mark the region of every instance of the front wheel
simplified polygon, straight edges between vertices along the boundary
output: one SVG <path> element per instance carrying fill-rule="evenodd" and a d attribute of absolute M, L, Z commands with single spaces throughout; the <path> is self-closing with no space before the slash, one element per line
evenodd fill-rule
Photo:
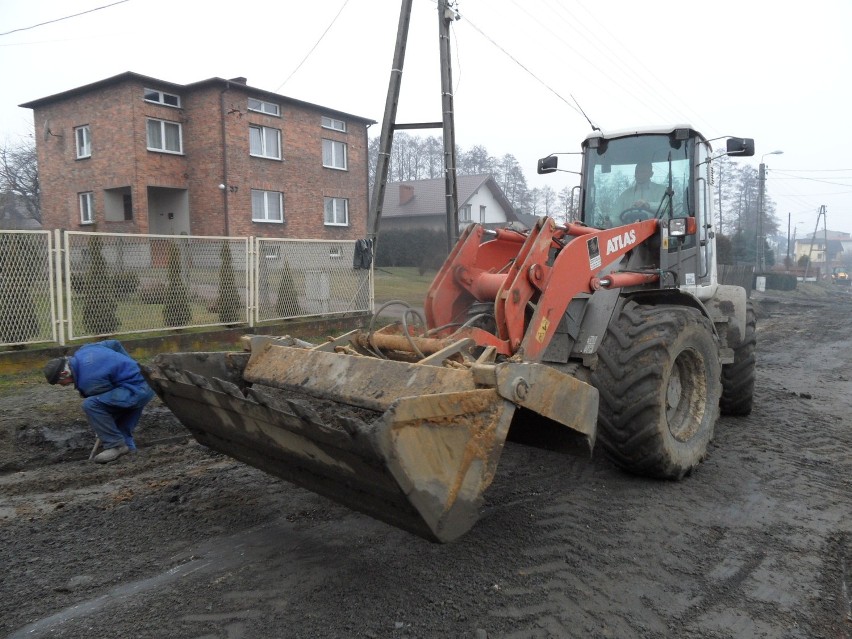
<path fill-rule="evenodd" d="M 590 380 L 599 390 L 598 442 L 605 452 L 618 466 L 636 474 L 669 479 L 681 479 L 704 459 L 718 417 L 721 392 L 721 366 L 719 361 L 717 340 L 711 322 L 696 309 L 667 305 L 641 305 L 630 300 L 624 307 L 618 318 L 612 321 L 598 351 L 599 363 Z"/>

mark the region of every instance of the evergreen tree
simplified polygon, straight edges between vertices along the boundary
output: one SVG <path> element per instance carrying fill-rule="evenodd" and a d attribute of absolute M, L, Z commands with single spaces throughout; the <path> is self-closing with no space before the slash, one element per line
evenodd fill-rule
<path fill-rule="evenodd" d="M 216 302 L 216 307 L 220 321 L 224 323 L 235 323 L 241 321 L 241 307 L 240 298 L 237 290 L 230 248 L 227 240 L 223 240 L 220 252 L 219 290 Z"/>
<path fill-rule="evenodd" d="M 190 324 L 192 317 L 191 308 L 189 304 L 189 291 L 182 277 L 181 256 L 180 249 L 175 242 L 170 242 L 168 246 L 168 281 L 166 293 L 166 298 L 163 308 L 164 323 L 166 327 L 184 326 Z"/>
<path fill-rule="evenodd" d="M 285 257 L 282 270 L 282 274 L 275 306 L 275 311 L 278 316 L 285 317 L 302 315 L 303 312 L 299 303 L 294 277 L 287 261 Z"/>
<path fill-rule="evenodd" d="M 117 305 L 114 282 L 103 254 L 103 242 L 101 236 L 94 235 L 89 238 L 88 249 L 88 267 L 84 276 L 82 287 L 83 291 L 82 312 L 83 327 L 90 334 L 97 335 L 115 333 L 120 324 L 116 311 Z"/>

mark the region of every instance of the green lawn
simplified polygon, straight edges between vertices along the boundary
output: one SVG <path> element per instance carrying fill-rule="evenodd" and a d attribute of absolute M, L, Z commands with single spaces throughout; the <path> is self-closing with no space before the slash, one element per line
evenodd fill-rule
<path fill-rule="evenodd" d="M 425 300 L 428 289 L 436 275 L 436 271 L 428 271 L 421 276 L 417 267 L 376 267 L 374 273 L 374 282 L 375 298 L 377 305 L 392 300 L 401 300 L 415 307 L 422 308 Z"/>

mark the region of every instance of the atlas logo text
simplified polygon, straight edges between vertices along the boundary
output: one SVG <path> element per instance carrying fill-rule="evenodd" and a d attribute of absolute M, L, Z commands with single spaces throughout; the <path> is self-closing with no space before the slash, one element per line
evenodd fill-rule
<path fill-rule="evenodd" d="M 612 238 L 607 241 L 607 247 L 606 251 L 608 255 L 625 248 L 635 243 L 636 239 L 635 230 L 631 230 Z"/>

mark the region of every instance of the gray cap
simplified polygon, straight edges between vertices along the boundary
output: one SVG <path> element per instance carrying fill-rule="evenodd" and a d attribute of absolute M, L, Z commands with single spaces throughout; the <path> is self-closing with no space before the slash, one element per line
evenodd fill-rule
<path fill-rule="evenodd" d="M 57 357 L 59 358 L 54 358 L 48 361 L 44 367 L 43 372 L 48 382 L 53 385 L 59 381 L 60 375 L 66 365 L 67 357 Z"/>

